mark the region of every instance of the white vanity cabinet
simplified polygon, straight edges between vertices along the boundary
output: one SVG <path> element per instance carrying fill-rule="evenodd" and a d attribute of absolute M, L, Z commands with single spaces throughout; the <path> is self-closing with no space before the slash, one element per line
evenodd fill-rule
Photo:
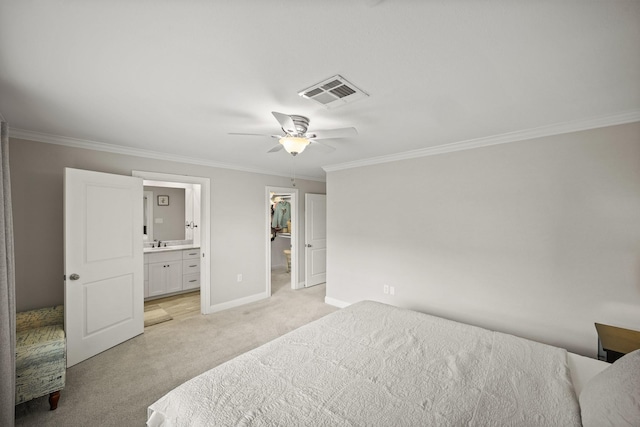
<path fill-rule="evenodd" d="M 177 292 L 182 290 L 182 255 L 181 251 L 169 251 L 149 254 L 149 297 L 161 295 L 169 293 Z"/>
<path fill-rule="evenodd" d="M 192 249 L 182 251 L 183 259 L 182 269 L 183 271 L 183 288 L 184 290 L 200 288 L 200 249 Z"/>
<path fill-rule="evenodd" d="M 156 252 L 146 253 L 144 257 L 145 292 L 144 293 L 145 298 L 151 298 L 174 293 L 196 289 L 200 288 L 200 250 L 196 247 L 195 249 L 173 250 L 165 250 L 161 252 Z"/>
<path fill-rule="evenodd" d="M 149 255 L 145 254 L 144 257 L 144 298 L 148 298 L 149 296 Z"/>

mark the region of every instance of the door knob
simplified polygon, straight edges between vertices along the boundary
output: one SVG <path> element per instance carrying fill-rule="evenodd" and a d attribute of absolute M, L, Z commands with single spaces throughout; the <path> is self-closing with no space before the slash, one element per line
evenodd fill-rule
<path fill-rule="evenodd" d="M 312 246 L 313 245 L 309 244 L 304 245 L 309 248 L 312 247 Z"/>
<path fill-rule="evenodd" d="M 74 273 L 72 274 L 71 274 L 69 278 L 71 279 L 69 280 L 77 280 L 81 277 L 78 274 Z"/>

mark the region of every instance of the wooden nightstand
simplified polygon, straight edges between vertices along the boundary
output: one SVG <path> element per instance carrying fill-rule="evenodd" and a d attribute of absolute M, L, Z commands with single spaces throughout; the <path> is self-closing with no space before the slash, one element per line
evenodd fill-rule
<path fill-rule="evenodd" d="M 602 347 L 607 353 L 606 361 L 612 363 L 619 358 L 628 353 L 640 348 L 640 331 L 632 330 L 603 324 L 595 323 L 595 325 Z"/>

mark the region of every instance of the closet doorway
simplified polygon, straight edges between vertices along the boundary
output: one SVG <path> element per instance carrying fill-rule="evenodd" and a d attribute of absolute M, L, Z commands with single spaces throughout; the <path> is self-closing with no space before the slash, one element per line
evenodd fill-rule
<path fill-rule="evenodd" d="M 298 289 L 298 238 L 299 232 L 298 209 L 298 190 L 294 188 L 274 187 L 266 187 L 265 198 L 266 222 L 266 295 L 271 296 L 276 286 L 286 281 L 292 289 Z"/>

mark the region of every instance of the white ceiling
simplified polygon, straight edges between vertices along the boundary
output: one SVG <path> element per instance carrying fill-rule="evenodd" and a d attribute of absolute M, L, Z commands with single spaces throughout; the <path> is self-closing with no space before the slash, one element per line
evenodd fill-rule
<path fill-rule="evenodd" d="M 338 148 L 330 155 L 311 147 L 295 159 L 297 175 L 321 179 L 325 178 L 321 167 L 553 125 L 640 111 L 640 0 L 577 1 L 365 0 L 321 1 L 304 0 L 152 1 L 1 0 L 0 5 L 0 110 L 14 135 L 29 134 L 43 140 L 92 141 L 284 175 L 291 173 L 292 157 L 284 152 L 266 153 L 277 141 L 271 138 L 228 136 L 228 132 L 278 133 L 279 127 L 270 111 L 310 116 L 310 130 L 354 126 L 360 131 L 357 139 L 327 141 Z M 332 110 L 298 96 L 296 92 L 339 73 L 371 96 Z"/>

